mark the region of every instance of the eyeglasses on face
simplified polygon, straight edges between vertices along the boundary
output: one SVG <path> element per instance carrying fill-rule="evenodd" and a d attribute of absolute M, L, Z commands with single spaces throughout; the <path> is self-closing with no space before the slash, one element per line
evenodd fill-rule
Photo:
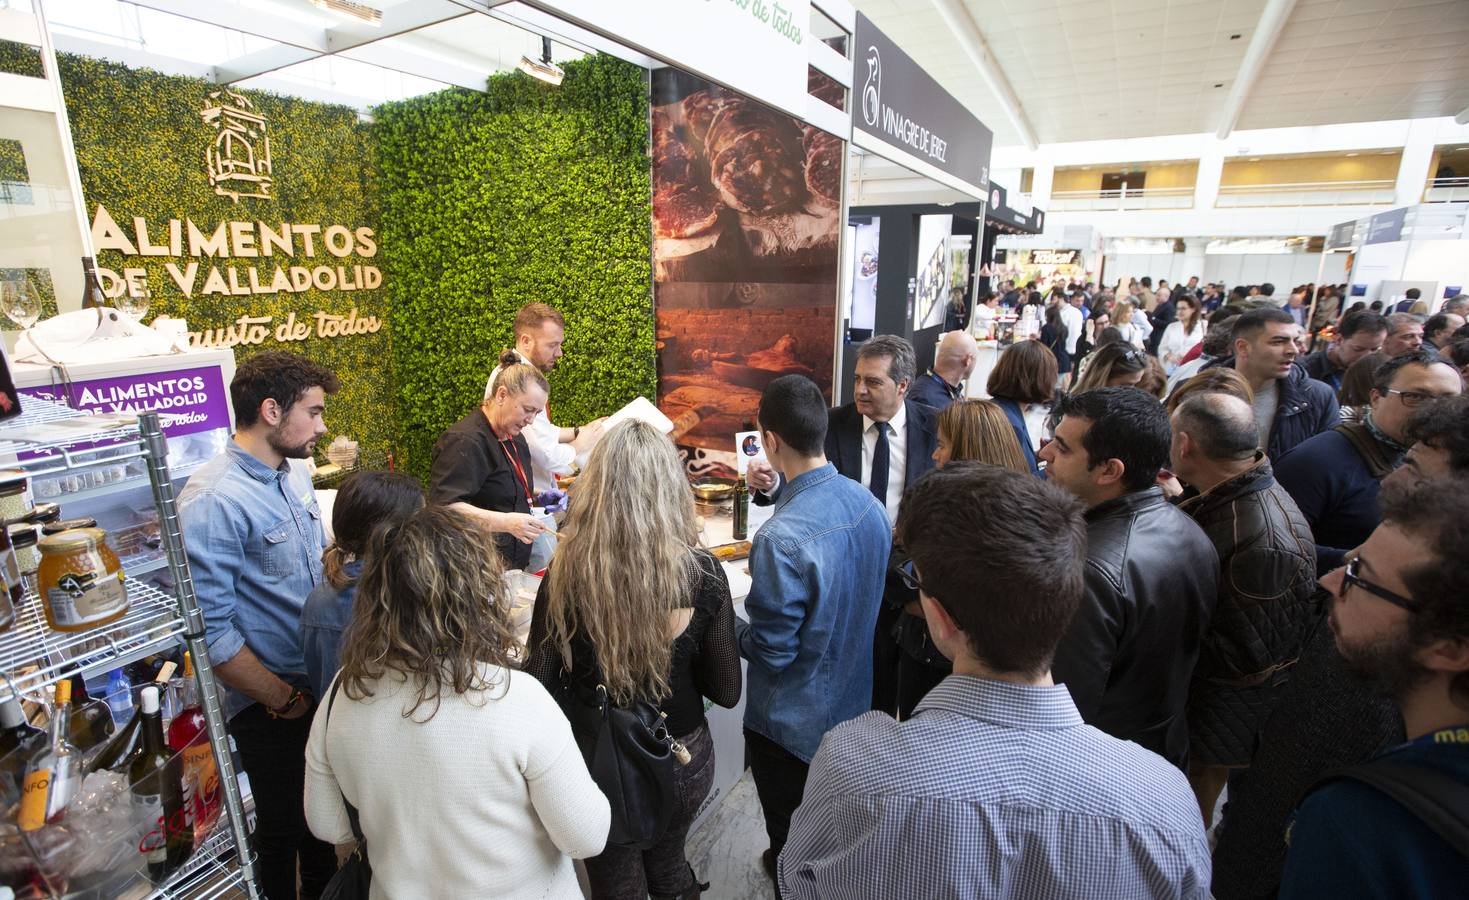
<path fill-rule="evenodd" d="M 1367 580 L 1360 576 L 1362 561 L 1361 557 L 1354 557 L 1346 563 L 1343 576 L 1343 593 L 1348 586 L 1356 586 L 1369 593 L 1410 612 L 1416 611 L 1416 603 L 1411 599 Z"/>
<path fill-rule="evenodd" d="M 894 571 L 898 574 L 904 584 L 908 589 L 921 592 L 931 597 L 935 596 L 919 581 L 912 559 L 909 559 L 894 567 Z"/>
<path fill-rule="evenodd" d="M 1398 395 L 1404 406 L 1410 408 L 1414 408 L 1425 402 L 1438 399 L 1435 395 L 1416 391 L 1406 391 L 1394 389 L 1387 389 L 1386 393 L 1390 395 Z"/>

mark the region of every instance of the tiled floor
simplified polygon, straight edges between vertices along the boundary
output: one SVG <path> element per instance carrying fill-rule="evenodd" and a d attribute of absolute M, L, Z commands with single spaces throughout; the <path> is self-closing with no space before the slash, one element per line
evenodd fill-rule
<path fill-rule="evenodd" d="M 772 900 L 775 889 L 761 867 L 760 856 L 769 845 L 755 788 L 748 770 L 702 827 L 690 835 L 687 845 L 687 855 L 700 879 L 711 884 L 710 890 L 704 893 L 702 900 Z"/>

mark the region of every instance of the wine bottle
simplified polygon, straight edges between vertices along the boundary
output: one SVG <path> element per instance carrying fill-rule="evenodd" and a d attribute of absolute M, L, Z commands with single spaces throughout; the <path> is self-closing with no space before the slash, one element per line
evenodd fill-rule
<path fill-rule="evenodd" d="M 33 758 L 24 782 L 17 824 L 24 831 L 34 831 L 46 824 L 61 820 L 81 783 L 80 754 L 68 739 L 72 683 L 65 679 L 55 685 L 55 702 L 50 723 L 49 740 Z"/>
<path fill-rule="evenodd" d="M 36 744 L 46 733 L 27 722 L 19 701 L 14 695 L 0 703 L 0 771 L 13 782 L 16 790 L 23 789 L 26 762 L 34 752 Z"/>
<path fill-rule="evenodd" d="M 157 883 L 183 864 L 193 847 L 193 833 L 186 820 L 183 795 L 181 759 L 168 750 L 164 738 L 158 686 L 150 685 L 141 690 L 140 714 L 143 748 L 129 766 L 129 782 L 133 804 L 152 825 L 139 846 L 144 856 L 149 876 Z"/>
<path fill-rule="evenodd" d="M 738 479 L 734 496 L 733 511 L 732 537 L 736 540 L 745 540 L 748 535 L 748 522 L 750 497 L 746 477 L 742 474 Z"/>
<path fill-rule="evenodd" d="M 182 757 L 187 810 L 193 825 L 196 846 L 206 838 L 220 810 L 219 780 L 212 747 L 209 741 L 206 722 L 199 699 L 191 656 L 186 652 L 184 658 L 184 683 L 181 703 L 183 708 L 170 724 L 168 734 L 169 747 Z"/>
<path fill-rule="evenodd" d="M 86 767 L 87 774 L 104 769 L 126 774 L 133 760 L 142 749 L 140 711 L 133 705 L 128 697 L 129 708 L 133 710 L 131 716 L 91 760 Z M 157 673 L 157 685 L 160 692 L 176 667 L 172 662 L 167 662 Z M 120 680 L 126 680 L 126 673 L 122 669 L 114 671 L 113 675 L 122 675 Z"/>
<path fill-rule="evenodd" d="M 77 678 L 74 683 L 72 708 L 70 712 L 69 737 L 71 743 L 85 755 L 108 740 L 114 731 L 110 711 L 106 704 L 91 698 L 83 679 Z"/>
<path fill-rule="evenodd" d="M 100 284 L 96 271 L 96 266 L 94 258 L 88 256 L 81 258 L 84 272 L 84 280 L 82 302 L 82 308 L 97 308 L 107 306 L 108 302 Z"/>

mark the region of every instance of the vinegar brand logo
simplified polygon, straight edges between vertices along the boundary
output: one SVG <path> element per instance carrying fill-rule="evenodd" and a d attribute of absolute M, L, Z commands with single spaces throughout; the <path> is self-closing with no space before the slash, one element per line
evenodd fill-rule
<path fill-rule="evenodd" d="M 209 93 L 209 100 L 199 114 L 204 124 L 215 129 L 216 137 L 206 151 L 206 172 L 216 194 L 229 197 L 237 204 L 242 197 L 270 199 L 273 186 L 273 169 L 266 118 L 256 111 L 253 103 L 241 94 L 227 89 Z"/>
<path fill-rule="evenodd" d="M 868 70 L 862 93 L 862 111 L 865 123 L 871 127 L 877 127 L 880 115 L 880 90 L 881 68 L 879 52 L 875 45 L 868 48 L 866 60 Z"/>

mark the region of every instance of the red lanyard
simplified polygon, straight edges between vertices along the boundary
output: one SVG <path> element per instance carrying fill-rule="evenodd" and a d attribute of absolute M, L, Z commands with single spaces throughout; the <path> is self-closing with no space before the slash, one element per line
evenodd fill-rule
<path fill-rule="evenodd" d="M 519 481 L 524 489 L 528 505 L 534 505 L 532 493 L 524 470 L 518 459 L 518 451 L 513 452 L 513 443 L 500 438 L 499 442 L 505 455 L 512 465 Z"/>

